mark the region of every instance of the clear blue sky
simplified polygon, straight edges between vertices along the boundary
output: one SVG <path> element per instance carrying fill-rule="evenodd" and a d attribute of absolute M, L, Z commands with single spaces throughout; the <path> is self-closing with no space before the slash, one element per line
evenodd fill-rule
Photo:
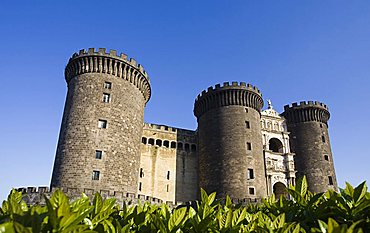
<path fill-rule="evenodd" d="M 79 49 L 93 47 L 104 47 L 124 52 L 139 61 L 150 74 L 152 86 L 152 97 L 146 108 L 144 121 L 191 129 L 196 129 L 196 120 L 192 112 L 195 97 L 209 86 L 226 81 L 244 81 L 258 86 L 265 98 L 271 99 L 275 108 L 280 112 L 285 104 L 303 100 L 319 100 L 329 105 L 332 116 L 329 122 L 329 130 L 339 184 L 343 187 L 346 180 L 355 185 L 364 180 L 370 180 L 370 145 L 369 138 L 370 92 L 370 1 L 323 1 L 319 0 L 301 1 L 266 1 L 248 0 L 218 1 L 214 0 L 160 1 L 0 1 L 0 76 L 1 80 L 0 103 L 1 140 L 0 199 L 4 199 L 12 187 L 49 185 L 66 93 L 66 85 L 63 74 L 68 58 Z"/>

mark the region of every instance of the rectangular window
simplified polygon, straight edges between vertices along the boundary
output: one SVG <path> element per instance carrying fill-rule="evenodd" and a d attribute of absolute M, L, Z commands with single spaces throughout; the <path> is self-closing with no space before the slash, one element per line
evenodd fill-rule
<path fill-rule="evenodd" d="M 328 155 L 324 155 L 324 159 L 327 161 L 329 161 L 329 156 Z"/>
<path fill-rule="evenodd" d="M 142 182 L 139 182 L 139 191 L 142 191 Z"/>
<path fill-rule="evenodd" d="M 112 83 L 110 82 L 105 82 L 104 84 L 104 88 L 107 89 L 111 89 L 112 85 Z"/>
<path fill-rule="evenodd" d="M 248 179 L 254 179 L 254 173 L 253 169 L 248 169 Z"/>
<path fill-rule="evenodd" d="M 107 120 L 105 120 L 99 119 L 98 124 L 98 128 L 107 128 Z"/>
<path fill-rule="evenodd" d="M 249 121 L 245 121 L 246 127 L 248 129 L 250 129 L 250 122 Z"/>
<path fill-rule="evenodd" d="M 245 112 L 248 113 L 248 108 L 245 108 Z"/>
<path fill-rule="evenodd" d="M 102 154 L 103 152 L 99 150 L 96 150 L 95 157 L 97 159 L 102 159 Z"/>
<path fill-rule="evenodd" d="M 167 183 L 166 187 L 166 191 L 169 192 L 169 185 Z"/>
<path fill-rule="evenodd" d="M 325 143 L 326 142 L 325 137 L 326 136 L 322 135 L 322 142 Z"/>
<path fill-rule="evenodd" d="M 250 187 L 249 190 L 249 194 L 254 195 L 255 194 L 255 190 L 254 187 Z"/>
<path fill-rule="evenodd" d="M 329 185 L 333 185 L 333 180 L 332 176 L 328 176 Z"/>
<path fill-rule="evenodd" d="M 106 93 L 103 93 L 103 102 L 105 103 L 109 103 L 110 101 L 110 94 Z"/>
<path fill-rule="evenodd" d="M 251 150 L 251 143 L 249 142 L 246 143 L 247 150 Z"/>
<path fill-rule="evenodd" d="M 171 179 L 170 178 L 170 171 L 168 171 L 167 174 L 167 180 Z"/>
<path fill-rule="evenodd" d="M 100 176 L 100 171 L 98 171 L 94 170 L 92 176 L 92 180 L 99 180 Z"/>
<path fill-rule="evenodd" d="M 143 178 L 144 176 L 143 168 L 140 168 L 140 178 Z"/>

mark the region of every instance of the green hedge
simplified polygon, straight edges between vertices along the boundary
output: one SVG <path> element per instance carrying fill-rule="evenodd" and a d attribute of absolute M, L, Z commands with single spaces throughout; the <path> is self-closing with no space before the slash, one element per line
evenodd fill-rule
<path fill-rule="evenodd" d="M 320 194 L 313 194 L 307 190 L 307 183 L 305 177 L 297 182 L 297 186 L 287 189 L 293 200 L 281 198 L 277 200 L 272 196 L 262 201 L 262 203 L 242 206 L 232 204 L 230 198 L 226 198 L 225 204 L 221 205 L 219 201 L 215 200 L 216 193 L 208 195 L 205 191 L 201 190 L 201 201 L 196 202 L 196 207 L 181 207 L 172 210 L 165 203 L 159 206 L 146 203 L 133 206 L 124 205 L 121 209 L 116 203 L 114 199 L 104 199 L 97 193 L 92 202 L 84 195 L 72 202 L 60 191 L 55 191 L 49 199 L 46 198 L 46 206 L 27 206 L 22 199 L 22 193 L 12 190 L 0 209 L 0 232 L 312 232 L 370 232 L 370 194 L 367 190 L 365 182 L 354 188 L 347 183 L 346 188 L 337 193 L 331 190 Z"/>

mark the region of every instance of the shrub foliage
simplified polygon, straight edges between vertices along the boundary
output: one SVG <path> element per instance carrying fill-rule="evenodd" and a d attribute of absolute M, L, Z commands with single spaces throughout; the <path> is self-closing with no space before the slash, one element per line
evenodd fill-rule
<path fill-rule="evenodd" d="M 166 205 L 153 205 L 146 203 L 135 205 L 124 205 L 120 207 L 116 204 L 115 199 L 104 199 L 97 192 L 92 202 L 84 193 L 79 199 L 72 202 L 59 190 L 55 191 L 49 199 L 46 198 L 46 206 L 27 206 L 22 199 L 22 193 L 12 190 L 0 209 L 0 232 L 126 232 L 161 232 L 165 233 L 176 232 L 288 232 L 294 233 L 299 232 L 370 232 L 370 195 L 364 182 L 355 188 L 347 183 L 345 189 L 341 189 L 339 193 L 330 190 L 325 193 L 315 194 L 308 192 L 306 178 L 297 181 L 296 187 L 291 186 L 288 190 L 291 199 L 281 197 L 277 201 L 273 195 L 259 203 L 246 206 L 234 205 L 228 197 L 224 201 L 224 205 L 215 199 L 216 193 L 207 194 L 204 190 L 201 190 L 201 201 L 197 201 L 195 207 L 187 206 L 171 209 Z"/>

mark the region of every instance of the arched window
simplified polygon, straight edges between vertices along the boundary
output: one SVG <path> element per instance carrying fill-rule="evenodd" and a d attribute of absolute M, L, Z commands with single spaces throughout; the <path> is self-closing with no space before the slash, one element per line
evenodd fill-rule
<path fill-rule="evenodd" d="M 164 147 L 170 148 L 169 147 L 169 141 L 165 140 L 163 143 Z"/>
<path fill-rule="evenodd" d="M 154 139 L 153 138 L 149 138 L 148 143 L 148 144 L 153 145 L 154 145 Z"/>
<path fill-rule="evenodd" d="M 176 142 L 172 141 L 171 144 L 171 148 L 176 148 Z"/>
<path fill-rule="evenodd" d="M 183 149 L 183 145 L 180 141 L 178 144 L 178 149 L 181 150 Z"/>
<path fill-rule="evenodd" d="M 162 146 L 162 140 L 158 139 L 156 141 L 156 145 L 158 146 Z"/>
<path fill-rule="evenodd" d="M 192 152 L 196 152 L 196 145 L 192 144 L 191 146 L 191 150 Z"/>
<path fill-rule="evenodd" d="M 269 150 L 275 152 L 279 153 L 283 153 L 283 145 L 282 143 L 279 139 L 275 138 L 271 138 L 269 141 Z"/>
<path fill-rule="evenodd" d="M 142 137 L 142 142 L 143 144 L 147 144 L 147 138 L 146 137 Z"/>
<path fill-rule="evenodd" d="M 190 146 L 187 142 L 185 145 L 185 149 L 186 151 L 190 151 Z"/>

